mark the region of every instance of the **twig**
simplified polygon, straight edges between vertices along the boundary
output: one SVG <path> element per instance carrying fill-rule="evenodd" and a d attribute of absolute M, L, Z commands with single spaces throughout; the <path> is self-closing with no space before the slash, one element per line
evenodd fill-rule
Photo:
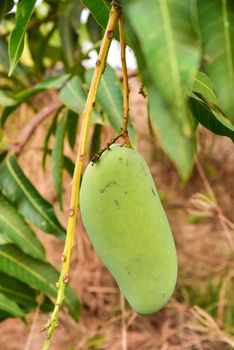
<path fill-rule="evenodd" d="M 54 309 L 50 319 L 47 323 L 45 327 L 47 330 L 47 335 L 44 343 L 43 350 L 48 350 L 50 345 L 50 341 L 57 325 L 59 312 L 65 297 L 65 287 L 69 280 L 70 261 L 71 259 L 74 237 L 75 226 L 79 201 L 79 193 L 81 174 L 84 158 L 86 153 L 88 134 L 92 110 L 95 103 L 96 96 L 101 77 L 102 74 L 105 68 L 106 60 L 110 45 L 112 40 L 119 16 L 120 8 L 113 4 L 110 13 L 109 20 L 106 29 L 100 49 L 88 95 L 85 108 L 82 115 L 82 122 L 79 146 L 72 183 L 70 207 L 69 211 L 66 241 L 62 257 L 62 266 L 59 280 L 57 284 L 58 292 Z"/>
<path fill-rule="evenodd" d="M 15 144 L 10 147 L 10 151 L 12 151 L 18 155 L 19 154 L 20 154 L 30 139 L 33 134 L 33 133 L 38 126 L 48 117 L 54 112 L 58 109 L 62 107 L 62 103 L 58 100 L 51 103 L 50 106 L 47 106 L 42 109 L 36 114 L 34 116 L 31 120 L 25 127 L 20 135 L 19 143 Z"/>
<path fill-rule="evenodd" d="M 131 147 L 131 144 L 128 135 L 127 126 L 128 128 L 129 110 L 129 94 L 128 75 L 126 61 L 126 56 L 125 51 L 126 47 L 124 33 L 124 29 L 123 16 L 121 12 L 119 19 L 119 33 L 120 37 L 121 57 L 123 76 L 123 91 L 124 95 L 123 102 L 123 108 L 124 118 L 122 132 L 123 130 L 123 137 L 124 141 L 127 146 Z"/>
<path fill-rule="evenodd" d="M 38 305 L 37 306 L 35 310 L 33 319 L 29 334 L 25 345 L 24 350 L 30 350 L 32 342 L 33 336 L 38 318 L 40 309 L 40 307 L 44 299 L 44 297 L 43 295 L 39 295 Z"/>
<path fill-rule="evenodd" d="M 223 215 L 222 210 L 219 205 L 216 197 L 214 191 L 213 191 L 200 162 L 198 158 L 197 158 L 196 162 L 196 166 L 200 176 L 211 200 L 207 201 L 204 197 L 205 200 L 201 200 L 200 206 L 201 208 L 201 204 L 204 210 L 205 206 L 208 212 L 207 214 L 213 216 L 217 217 L 220 224 L 222 228 L 227 240 L 232 251 L 234 251 L 234 241 L 232 235 L 232 234 L 229 229 L 230 224 L 227 222 L 231 222 Z"/>
<path fill-rule="evenodd" d="M 121 340 L 122 344 L 122 350 L 127 350 L 127 335 L 126 318 L 125 300 L 122 294 L 120 294 L 120 300 L 121 310 L 121 314 L 122 332 L 122 336 Z"/>
<path fill-rule="evenodd" d="M 107 150 L 110 150 L 110 146 L 114 143 L 120 138 L 124 136 L 124 133 L 123 132 L 119 134 L 115 137 L 109 142 L 107 144 L 103 149 L 102 147 L 102 150 L 94 155 L 92 159 L 91 158 L 92 163 L 96 163 L 100 158 L 103 153 Z"/>

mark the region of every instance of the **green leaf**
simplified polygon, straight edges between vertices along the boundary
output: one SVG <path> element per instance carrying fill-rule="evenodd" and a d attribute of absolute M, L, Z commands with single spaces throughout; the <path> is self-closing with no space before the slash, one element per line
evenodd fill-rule
<path fill-rule="evenodd" d="M 78 76 L 73 76 L 62 89 L 60 92 L 60 98 L 61 100 L 67 107 L 69 109 L 80 115 L 82 114 L 84 109 L 87 97 L 87 95 L 80 79 Z M 92 121 L 95 123 L 103 124 L 103 122 L 102 118 L 100 114 L 94 110 L 93 109 L 92 116 Z"/>
<path fill-rule="evenodd" d="M 51 135 L 55 132 L 57 124 L 57 120 L 60 112 L 61 111 L 60 109 L 56 111 L 51 123 L 49 127 L 48 128 L 46 135 L 44 139 L 43 148 L 42 166 L 42 167 L 45 172 L 46 159 L 47 153 L 48 155 L 48 150 L 49 142 Z"/>
<path fill-rule="evenodd" d="M 0 9 L 0 20 L 13 8 L 14 4 L 14 0 L 1 0 Z"/>
<path fill-rule="evenodd" d="M 97 94 L 97 101 L 105 112 L 107 113 L 108 119 L 111 125 L 116 132 L 119 133 L 123 124 L 123 95 L 119 80 L 115 71 L 111 66 L 107 65 L 104 73 L 102 76 Z M 128 128 L 130 138 L 133 143 L 135 143 L 135 133 L 130 122 Z M 92 78 L 93 74 L 93 70 L 88 70 L 86 73 L 86 79 L 90 85 Z"/>
<path fill-rule="evenodd" d="M 143 4 L 140 0 L 130 2 L 127 6 L 127 9 L 132 26 L 139 39 L 142 51 L 145 58 L 145 63 L 153 83 L 165 100 L 171 107 L 173 113 L 173 117 L 180 123 L 183 134 L 187 137 L 192 137 L 192 130 L 191 119 L 189 115 L 185 97 L 186 88 L 191 85 L 193 77 L 197 69 L 199 61 L 199 53 L 196 34 L 193 25 L 191 15 L 191 1 L 163 0 L 149 0 Z M 144 11 L 145 15 L 141 16 Z"/>
<path fill-rule="evenodd" d="M 204 97 L 206 101 L 211 102 L 217 105 L 217 98 L 213 90 L 213 87 L 208 77 L 205 73 L 198 71 L 195 77 L 194 78 L 194 82 L 191 88 L 191 89 L 194 93 L 198 93 L 198 94 L 203 96 Z M 194 95 L 189 95 L 192 96 Z"/>
<path fill-rule="evenodd" d="M 198 16 L 201 38 L 203 58 L 203 66 L 211 81 L 218 99 L 218 105 L 231 120 L 234 121 L 234 4 L 232 0 L 214 0 L 210 2 L 198 0 Z"/>
<path fill-rule="evenodd" d="M 69 67 L 73 66 L 75 62 L 77 54 L 77 42 L 78 40 L 77 35 L 79 31 L 79 25 L 80 13 L 81 7 L 80 0 L 69 0 L 71 1 L 60 2 L 58 12 L 58 26 L 61 39 L 61 42 L 63 50 L 62 51 L 66 65 Z"/>
<path fill-rule="evenodd" d="M 94 155 L 100 151 L 101 143 L 101 137 L 102 135 L 103 127 L 102 125 L 96 124 L 94 127 L 92 138 L 92 140 L 90 150 L 90 154 L 89 158 L 92 159 Z"/>
<path fill-rule="evenodd" d="M 76 113 L 70 110 L 68 110 L 68 113 L 67 132 L 69 144 L 72 150 L 74 149 L 76 141 L 77 135 L 77 130 L 79 118 L 79 115 Z"/>
<path fill-rule="evenodd" d="M 65 83 L 69 78 L 69 74 L 63 74 L 65 75 L 55 76 L 51 77 L 45 80 L 40 82 L 32 87 L 26 89 L 19 92 L 14 95 L 14 100 L 15 98 L 14 104 L 9 105 L 4 109 L 0 119 L 0 123 L 2 127 L 3 127 L 7 119 L 23 102 L 27 102 L 30 98 L 39 93 L 46 90 L 53 89 L 60 89 Z"/>
<path fill-rule="evenodd" d="M 25 315 L 24 311 L 13 301 L 0 292 L 0 310 L 2 310 L 6 312 L 12 316 L 15 317 L 24 317 Z"/>
<path fill-rule="evenodd" d="M 44 260 L 45 258 L 45 253 L 44 249 L 42 245 L 34 233 L 24 220 L 22 216 L 18 212 L 18 211 L 5 200 L 0 195 L 0 235 L 4 236 L 19 247 L 23 251 L 27 254 L 39 259 Z"/>
<path fill-rule="evenodd" d="M 13 71 L 19 60 L 22 54 L 24 46 L 24 40 L 25 34 L 29 21 L 34 9 L 35 3 L 36 5 L 36 0 L 19 0 L 17 4 L 16 14 L 15 19 L 16 19 L 16 23 L 15 27 L 10 36 L 9 43 L 9 54 L 10 62 L 9 77 L 13 72 Z"/>
<path fill-rule="evenodd" d="M 57 76 L 53 76 L 45 80 L 41 81 L 33 86 L 29 88 L 19 92 L 20 93 L 15 94 L 15 98 L 20 102 L 25 102 L 30 98 L 39 93 L 46 90 L 53 89 L 60 89 L 65 83 L 69 78 L 71 76 L 68 74 L 64 74 Z"/>
<path fill-rule="evenodd" d="M 72 178 L 73 176 L 75 166 L 74 162 L 68 157 L 66 156 L 64 156 L 64 161 L 63 159 L 64 165 L 64 167 L 65 169 Z"/>
<path fill-rule="evenodd" d="M 189 94 L 192 99 L 192 108 L 194 115 L 199 122 L 208 129 L 213 132 L 217 134 L 227 136 L 232 139 L 233 137 L 234 126 L 231 123 L 222 113 L 222 112 L 218 106 L 218 102 L 211 83 L 207 75 L 202 72 L 198 72 L 198 73 L 194 80 L 194 84 L 192 87 L 192 92 Z M 191 105 L 191 99 L 190 101 L 190 107 Z M 193 101 L 194 99 L 198 102 Z"/>
<path fill-rule="evenodd" d="M 190 103 L 191 109 L 193 112 L 194 117 L 196 118 L 198 122 L 202 124 L 205 127 L 214 133 L 218 135 L 226 136 L 229 137 L 234 143 L 234 125 L 232 131 L 230 128 L 227 123 L 225 123 L 224 117 L 222 121 L 220 121 L 217 117 L 217 112 L 215 115 L 214 113 L 205 103 L 196 99 L 191 98 Z"/>
<path fill-rule="evenodd" d="M 0 189 L 8 200 L 15 206 L 16 206 L 21 215 L 43 231 L 53 234 L 61 239 L 65 239 L 65 231 L 59 222 L 56 216 L 53 208 L 50 203 L 45 200 L 38 192 L 34 186 L 24 174 L 17 162 L 15 155 L 9 155 L 0 165 Z"/>
<path fill-rule="evenodd" d="M 32 288 L 37 290 L 49 297 L 56 297 L 57 293 L 57 289 L 55 285 L 59 277 L 59 273 L 48 263 L 43 262 L 32 258 L 20 251 L 18 248 L 11 244 L 0 246 L 0 270 L 28 285 Z M 67 285 L 66 292 L 65 305 L 68 309 L 72 317 L 77 320 L 79 319 L 79 309 L 80 305 L 79 301 L 77 297 L 71 288 Z"/>
<path fill-rule="evenodd" d="M 25 284 L 11 277 L 7 274 L 3 273 L 0 272 L 0 293 L 2 293 L 8 298 L 18 304 L 24 311 L 28 313 L 29 312 L 34 308 L 35 308 L 37 304 L 36 299 L 37 294 L 36 291 Z"/>
<path fill-rule="evenodd" d="M 193 78 L 196 73 L 199 61 L 199 57 L 198 42 L 192 19 L 193 15 L 192 10 L 193 6 L 191 1 L 179 2 L 175 0 L 150 0 L 144 3 L 139 0 L 133 0 L 131 1 L 123 1 L 123 7 L 127 16 L 128 24 L 130 28 L 129 32 L 132 46 L 136 55 L 140 73 L 142 74 L 144 84 L 148 92 L 152 124 L 154 129 L 157 133 L 163 148 L 170 157 L 176 166 L 183 179 L 186 180 L 191 172 L 193 165 L 196 148 L 195 130 L 194 125 L 195 123 L 188 106 L 186 95 L 193 82 Z"/>
<path fill-rule="evenodd" d="M 17 104 L 17 102 L 9 91 L 7 91 L 1 90 L 0 93 L 0 106 L 11 106 L 15 104 L 16 102 Z"/>
<path fill-rule="evenodd" d="M 61 210 L 63 208 L 62 201 L 62 194 L 63 172 L 63 162 L 64 158 L 63 155 L 64 143 L 64 139 L 66 131 L 68 118 L 67 111 L 63 116 L 56 129 L 55 136 L 55 142 L 52 151 L 52 175 L 55 188 L 57 192 Z"/>
<path fill-rule="evenodd" d="M 170 108 L 161 97 L 157 91 L 152 88 L 148 89 L 150 113 L 150 117 L 153 128 L 155 130 L 164 150 L 170 157 L 177 168 L 183 179 L 186 180 L 190 175 L 192 171 L 196 149 L 196 141 L 194 137 L 191 138 L 185 137 L 181 129 L 179 122 L 175 120 Z M 194 121 L 191 115 L 191 123 Z"/>
<path fill-rule="evenodd" d="M 111 4 L 104 0 L 82 0 L 83 5 L 89 9 L 92 14 L 99 25 L 105 29 L 109 18 L 109 13 L 111 6 Z"/>

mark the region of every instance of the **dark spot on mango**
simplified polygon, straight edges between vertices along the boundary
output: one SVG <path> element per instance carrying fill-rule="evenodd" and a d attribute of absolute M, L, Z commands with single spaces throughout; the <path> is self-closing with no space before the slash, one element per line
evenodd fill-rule
<path fill-rule="evenodd" d="M 100 193 L 104 193 L 106 190 L 107 189 L 111 186 L 116 185 L 117 185 L 117 182 L 115 181 L 109 181 L 104 187 L 99 190 Z"/>
<path fill-rule="evenodd" d="M 152 186 L 151 189 L 154 196 L 156 196 L 156 194 Z"/>
<path fill-rule="evenodd" d="M 114 200 L 115 205 L 119 208 L 117 209 L 120 209 L 120 205 L 118 201 L 116 200 Z"/>

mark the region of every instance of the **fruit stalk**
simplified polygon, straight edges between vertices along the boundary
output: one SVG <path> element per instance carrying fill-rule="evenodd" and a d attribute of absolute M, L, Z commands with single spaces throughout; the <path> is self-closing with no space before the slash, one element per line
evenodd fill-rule
<path fill-rule="evenodd" d="M 117 25 L 120 12 L 120 9 L 117 5 L 113 4 L 110 11 L 109 19 L 101 45 L 93 76 L 88 95 L 85 108 L 82 115 L 82 122 L 79 145 L 73 177 L 71 188 L 71 197 L 70 206 L 68 214 L 68 222 L 66 240 L 62 258 L 62 266 L 59 280 L 57 283 L 58 292 L 54 309 L 50 319 L 43 329 L 47 330 L 47 335 L 43 346 L 43 350 L 48 350 L 50 345 L 51 338 L 57 326 L 59 313 L 65 297 L 65 289 L 66 285 L 69 281 L 70 262 L 71 258 L 74 239 L 75 226 L 79 201 L 79 195 L 81 174 L 83 165 L 83 161 L 86 154 L 87 143 L 89 126 L 90 126 L 91 113 L 94 106 L 97 92 L 101 77 L 105 69 L 106 59 L 112 39 L 114 35 L 114 31 Z"/>
<path fill-rule="evenodd" d="M 123 138 L 126 146 L 132 147 L 129 138 L 127 129 L 128 125 L 129 113 L 129 92 L 128 77 L 126 61 L 126 46 L 124 32 L 124 25 L 122 12 L 119 17 L 119 32 L 120 40 L 121 54 L 121 58 L 123 77 L 123 92 L 124 96 L 123 101 L 123 111 L 124 115 L 122 131 L 123 133 Z"/>

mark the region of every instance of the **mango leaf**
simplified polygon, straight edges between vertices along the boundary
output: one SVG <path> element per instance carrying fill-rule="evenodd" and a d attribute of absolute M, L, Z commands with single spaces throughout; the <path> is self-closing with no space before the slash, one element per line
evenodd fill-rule
<path fill-rule="evenodd" d="M 24 311 L 12 300 L 10 299 L 6 296 L 0 292 L 0 310 L 2 310 L 9 314 L 13 317 L 24 317 L 25 315 Z"/>
<path fill-rule="evenodd" d="M 111 4 L 104 0 L 82 0 L 83 5 L 89 9 L 92 14 L 99 25 L 105 29 L 109 18 L 109 13 L 111 6 Z"/>
<path fill-rule="evenodd" d="M 32 97 L 37 94 L 43 91 L 51 89 L 60 89 L 65 83 L 69 78 L 69 74 L 63 74 L 65 75 L 55 76 L 51 77 L 45 80 L 40 82 L 32 87 L 28 88 L 17 93 L 14 96 L 15 101 L 13 102 L 5 108 L 4 109 L 1 116 L 0 123 L 2 127 L 3 127 L 7 119 L 21 104 L 21 103 L 26 102 Z"/>
<path fill-rule="evenodd" d="M 0 37 L 0 67 L 2 68 L 3 72 L 9 70 L 10 63 L 9 61 L 8 50 L 8 46 L 4 39 Z M 8 82 L 12 80 L 16 81 L 19 85 L 23 87 L 28 81 L 28 72 L 26 68 L 25 70 L 25 67 L 19 63 L 15 69 L 13 78 L 11 79 L 8 78 Z"/>
<path fill-rule="evenodd" d="M 192 102 L 192 107 L 193 113 L 197 120 L 204 126 L 211 131 L 219 135 L 229 136 L 232 140 L 232 135 L 234 127 L 228 119 L 224 116 L 222 112 L 219 108 L 217 98 L 215 94 L 211 83 L 207 75 L 202 72 L 198 72 L 198 73 L 194 80 L 194 84 L 192 87 L 192 93 L 189 93 L 193 100 L 190 100 L 190 107 Z M 198 102 L 193 101 L 194 99 Z M 207 111 L 207 114 L 204 112 Z"/>
<path fill-rule="evenodd" d="M 0 271 L 6 273 L 15 278 L 28 285 L 32 288 L 37 290 L 49 297 L 56 297 L 57 293 L 57 289 L 55 285 L 59 277 L 59 273 L 48 263 L 37 260 L 25 254 L 12 244 L 6 245 L 0 245 Z M 76 295 L 71 288 L 67 285 L 66 292 L 65 305 L 68 309 L 70 314 L 75 320 L 79 320 L 79 310 L 80 304 L 78 299 Z"/>
<path fill-rule="evenodd" d="M 191 85 L 193 76 L 197 69 L 199 61 L 199 50 L 198 50 L 196 33 L 193 26 L 191 15 L 191 1 L 179 2 L 175 0 L 149 0 L 145 3 L 139 0 L 130 2 L 126 5 L 130 20 L 133 28 L 139 39 L 147 68 L 150 73 L 152 81 L 166 101 L 170 105 L 175 119 L 180 123 L 183 134 L 187 137 L 192 137 L 192 129 L 191 120 L 186 103 L 185 94 L 187 87 Z M 146 15 L 142 16 L 143 10 Z"/>
<path fill-rule="evenodd" d="M 92 138 L 92 140 L 90 150 L 89 158 L 92 159 L 94 155 L 100 151 L 101 143 L 101 139 L 103 127 L 102 125 L 96 124 L 94 127 Z"/>
<path fill-rule="evenodd" d="M 61 210 L 63 208 L 62 201 L 62 194 L 63 172 L 63 162 L 64 158 L 63 155 L 64 143 L 64 139 L 66 131 L 68 118 L 67 111 L 63 116 L 56 129 L 55 136 L 55 142 L 52 151 L 52 175 L 55 188 L 57 192 Z"/>
<path fill-rule="evenodd" d="M 203 96 L 204 97 L 206 101 L 213 103 L 217 105 L 217 98 L 213 90 L 213 87 L 207 75 L 203 72 L 198 71 L 194 79 L 193 85 L 191 87 L 191 91 L 198 94 Z M 194 95 L 189 95 L 192 96 Z"/>
<path fill-rule="evenodd" d="M 107 65 L 104 73 L 102 76 L 97 94 L 97 101 L 105 112 L 107 113 L 108 119 L 111 125 L 116 132 L 119 133 L 121 129 L 123 122 L 123 96 L 120 84 L 117 75 L 115 71 L 111 66 Z M 133 143 L 135 143 L 135 133 L 130 122 L 128 129 L 130 138 Z M 87 70 L 86 73 L 86 78 L 88 83 L 90 84 L 92 79 L 93 74 L 93 70 Z"/>
<path fill-rule="evenodd" d="M 56 216 L 52 205 L 43 198 L 22 171 L 14 155 L 7 156 L 0 165 L 0 189 L 7 199 L 17 208 L 21 215 L 43 231 L 53 234 L 61 239 L 65 239 L 65 231 L 59 222 Z"/>
<path fill-rule="evenodd" d="M 0 106 L 11 106 L 15 104 L 16 102 L 17 104 L 17 102 L 11 93 L 8 91 L 1 90 L 0 93 Z"/>
<path fill-rule="evenodd" d="M 58 26 L 62 45 L 63 49 L 62 51 L 64 58 L 65 63 L 67 67 L 73 66 L 75 62 L 77 54 L 77 45 L 79 29 L 79 25 L 81 5 L 80 0 L 68 1 L 59 3 L 58 12 Z"/>
<path fill-rule="evenodd" d="M 29 312 L 34 308 L 35 308 L 37 304 L 36 299 L 37 294 L 36 291 L 25 284 L 11 277 L 7 274 L 0 272 L 0 293 L 4 294 L 5 296 L 19 305 L 25 312 Z"/>
<path fill-rule="evenodd" d="M 218 117 L 218 112 L 216 113 L 209 108 L 203 101 L 199 101 L 196 99 L 191 98 L 190 103 L 191 109 L 195 118 L 196 118 L 198 122 L 208 129 L 214 133 L 218 135 L 226 136 L 229 137 L 234 143 L 234 126 L 233 126 L 232 130 L 226 122 L 225 124 L 225 118 L 221 119 L 223 121 L 220 121 L 221 116 L 219 114 L 219 120 Z"/>
<path fill-rule="evenodd" d="M 183 179 L 186 180 L 191 173 L 194 161 L 196 148 L 195 129 L 195 123 L 188 106 L 186 94 L 192 83 L 193 78 L 196 73 L 199 61 L 199 51 L 197 45 L 197 40 L 194 28 L 191 1 L 181 2 L 173 0 L 150 0 L 143 4 L 141 0 L 133 0 L 131 1 L 123 1 L 123 5 L 131 30 L 131 41 L 149 98 L 150 112 L 150 116 L 153 127 L 159 138 L 163 148 L 173 161 Z M 146 15 L 142 16 L 143 11 Z"/>
<path fill-rule="evenodd" d="M 150 117 L 153 129 L 156 133 L 165 151 L 170 157 L 177 168 L 183 179 L 186 180 L 190 175 L 192 171 L 193 164 L 196 151 L 196 141 L 194 137 L 185 137 L 183 133 L 179 123 L 174 118 L 169 106 L 165 102 L 161 97 L 158 92 L 152 87 L 148 89 L 150 113 Z M 191 123 L 193 123 L 194 130 L 196 126 L 194 123 L 191 115 Z"/>
<path fill-rule="evenodd" d="M 23 252 L 41 260 L 45 260 L 45 253 L 44 249 L 42 245 L 34 233 L 15 208 L 8 203 L 4 198 L 0 196 L 0 235 L 4 236 L 19 247 Z"/>
<path fill-rule="evenodd" d="M 64 165 L 64 167 L 65 169 L 72 178 L 73 176 L 75 166 L 74 162 L 68 157 L 64 155 L 64 161 L 63 159 Z"/>
<path fill-rule="evenodd" d="M 55 132 L 57 124 L 57 120 L 60 112 L 60 109 L 56 111 L 51 123 L 47 130 L 46 135 L 44 139 L 43 148 L 42 165 L 43 170 L 45 171 L 46 159 L 47 153 L 48 155 L 48 150 L 49 142 L 51 135 Z"/>
<path fill-rule="evenodd" d="M 208 1 L 198 0 L 197 4 L 198 8 L 198 18 L 200 30 L 203 58 L 203 66 L 211 81 L 218 99 L 218 105 L 232 122 L 234 120 L 234 20 L 234 4 L 232 0 L 218 1 L 220 0 L 214 0 L 208 3 Z"/>
<path fill-rule="evenodd" d="M 0 9 L 0 20 L 13 8 L 14 4 L 14 0 L 1 0 Z"/>
<path fill-rule="evenodd" d="M 19 92 L 15 94 L 15 98 L 19 101 L 21 102 L 25 102 L 30 98 L 39 93 L 46 90 L 53 89 L 60 89 L 65 83 L 69 78 L 71 76 L 68 74 L 64 74 L 62 75 L 49 77 L 49 78 L 42 81 L 29 88 Z"/>
<path fill-rule="evenodd" d="M 36 5 L 36 0 L 29 0 L 25 1 L 23 0 L 19 0 L 17 4 L 16 14 L 15 18 L 16 22 L 15 27 L 12 32 L 10 36 L 9 43 L 9 54 L 10 62 L 9 77 L 13 72 L 13 71 L 19 60 L 22 54 L 24 46 L 24 40 L 25 34 L 29 21 L 34 9 L 35 3 Z"/>
<path fill-rule="evenodd" d="M 67 115 L 68 120 L 67 125 L 67 129 L 68 141 L 71 148 L 73 150 L 75 146 L 77 134 L 77 130 L 79 118 L 79 115 L 76 113 L 70 110 L 68 110 L 68 117 Z"/>
<path fill-rule="evenodd" d="M 60 99 L 67 107 L 69 109 L 80 115 L 82 114 L 85 106 L 87 95 L 80 79 L 78 76 L 73 76 L 61 90 L 60 93 Z M 93 110 L 92 115 L 92 121 L 95 123 L 103 124 L 102 116 L 97 112 L 98 111 Z"/>

